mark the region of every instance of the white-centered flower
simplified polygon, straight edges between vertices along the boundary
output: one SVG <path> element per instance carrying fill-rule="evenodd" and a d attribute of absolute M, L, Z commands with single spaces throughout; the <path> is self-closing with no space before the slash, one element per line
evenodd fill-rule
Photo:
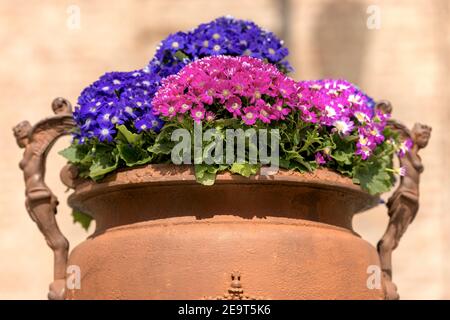
<path fill-rule="evenodd" d="M 358 111 L 354 113 L 355 118 L 361 123 L 364 123 L 368 121 L 369 119 L 368 115 L 362 112 Z"/>
<path fill-rule="evenodd" d="M 349 94 L 348 101 L 351 103 L 360 105 L 361 103 L 362 105 L 361 97 L 358 95 L 352 95 L 354 94 L 350 95 Z"/>
<path fill-rule="evenodd" d="M 329 106 L 327 106 L 325 107 L 326 115 L 327 117 L 332 118 L 336 116 L 336 112 L 334 108 Z"/>
<path fill-rule="evenodd" d="M 195 114 L 195 115 L 197 118 L 201 118 L 203 116 L 203 112 L 201 111 L 197 111 Z"/>
<path fill-rule="evenodd" d="M 125 112 L 131 115 L 133 115 L 133 110 L 130 106 L 126 106 L 125 108 Z"/>
<path fill-rule="evenodd" d="M 353 123 L 350 121 L 340 120 L 336 120 L 333 124 L 337 131 L 340 135 L 346 135 L 351 131 L 353 127 Z"/>

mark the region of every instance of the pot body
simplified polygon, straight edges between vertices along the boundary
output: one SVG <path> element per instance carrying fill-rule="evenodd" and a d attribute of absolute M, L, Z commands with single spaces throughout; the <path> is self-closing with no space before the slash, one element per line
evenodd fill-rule
<path fill-rule="evenodd" d="M 120 172 L 99 183 L 80 181 L 75 184 L 75 192 L 69 199 L 69 205 L 93 216 L 96 220 L 96 232 L 73 250 L 68 264 L 79 266 L 81 274 L 81 289 L 67 290 L 68 299 L 346 299 L 382 299 L 384 295 L 378 257 L 374 247 L 354 233 L 351 225 L 354 214 L 376 205 L 378 199 L 367 194 L 348 179 L 330 171 L 319 170 L 312 174 L 281 172 L 274 176 L 257 176 L 249 179 L 228 174 L 219 175 L 214 186 L 203 186 L 197 183 L 190 167 L 163 165 L 152 165 Z"/>

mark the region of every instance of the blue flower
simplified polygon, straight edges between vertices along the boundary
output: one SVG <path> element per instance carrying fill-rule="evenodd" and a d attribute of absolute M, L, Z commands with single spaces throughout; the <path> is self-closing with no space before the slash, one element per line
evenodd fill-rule
<path fill-rule="evenodd" d="M 115 135 L 116 131 L 111 123 L 103 123 L 97 128 L 96 128 L 94 132 L 97 138 L 102 142 L 112 142 L 113 140 L 113 135 Z"/>
<path fill-rule="evenodd" d="M 179 32 L 171 35 L 162 41 L 154 57 L 150 62 L 147 68 L 151 72 L 166 77 L 177 72 L 188 63 L 207 56 L 216 55 L 230 55 L 234 56 L 247 55 L 258 58 L 263 59 L 275 64 L 285 71 L 291 71 L 292 67 L 285 59 L 288 54 L 288 50 L 278 38 L 272 33 L 264 30 L 251 21 L 240 20 L 229 17 L 222 17 L 208 23 L 202 24 L 193 30 L 186 33 Z"/>
<path fill-rule="evenodd" d="M 160 130 L 163 125 L 163 121 L 152 114 L 146 114 L 141 118 L 136 120 L 134 124 L 135 127 L 139 133 L 145 131 L 149 131 L 151 130 L 157 132 Z"/>
<path fill-rule="evenodd" d="M 147 113 L 152 113 L 151 108 L 151 100 L 159 86 L 161 79 L 159 75 L 153 74 L 140 69 L 132 72 L 111 72 L 105 74 L 82 92 L 78 100 L 78 106 L 76 106 L 74 113 L 74 118 L 78 126 L 78 132 L 74 133 L 74 138 L 80 143 L 93 139 L 97 139 L 103 142 L 112 142 L 116 133 L 115 126 L 121 124 L 131 124 L 136 119 Z M 109 135 L 104 135 L 107 131 Z"/>
<path fill-rule="evenodd" d="M 177 33 L 169 35 L 163 43 L 162 41 L 162 49 L 167 50 L 171 50 L 169 51 L 175 52 L 179 50 L 184 50 L 186 47 L 188 43 L 187 39 L 187 35 L 183 32 L 177 32 Z"/>

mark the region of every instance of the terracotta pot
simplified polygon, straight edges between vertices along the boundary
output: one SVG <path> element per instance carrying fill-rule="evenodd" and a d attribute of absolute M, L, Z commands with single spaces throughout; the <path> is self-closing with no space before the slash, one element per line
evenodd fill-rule
<path fill-rule="evenodd" d="M 368 288 L 369 266 L 380 266 L 377 250 L 352 230 L 352 218 L 354 214 L 375 206 L 380 200 L 363 191 L 349 179 L 330 171 L 322 170 L 307 174 L 280 171 L 276 176 L 246 178 L 229 174 L 219 175 L 214 186 L 202 186 L 195 181 L 192 168 L 172 165 L 151 165 L 119 172 L 98 183 L 80 180 L 71 185 L 76 189 L 69 199 L 70 206 L 92 215 L 96 221 L 96 231 L 72 251 L 68 265 L 80 266 L 81 273 L 81 290 L 66 290 L 66 299 L 194 299 L 229 298 L 304 299 L 383 299 L 383 288 Z"/>

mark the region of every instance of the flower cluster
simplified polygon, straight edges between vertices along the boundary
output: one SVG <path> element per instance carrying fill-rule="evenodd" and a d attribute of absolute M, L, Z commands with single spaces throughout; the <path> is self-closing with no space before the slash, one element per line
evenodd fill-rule
<path fill-rule="evenodd" d="M 159 86 L 160 78 L 138 70 L 131 72 L 114 72 L 106 73 L 90 86 L 83 90 L 78 100 L 78 105 L 75 109 L 74 113 L 74 117 L 79 129 L 75 134 L 75 138 L 79 143 L 83 143 L 88 139 L 96 138 L 100 141 L 105 142 L 112 142 L 116 132 L 115 126 L 119 124 L 125 124 L 135 128 L 139 132 L 143 130 L 151 130 L 158 131 L 164 123 L 154 115 L 151 110 L 150 98 L 156 91 Z"/>
<path fill-rule="evenodd" d="M 183 67 L 189 63 L 198 59 L 209 56 L 223 55 L 238 56 L 249 56 L 265 60 L 276 65 L 282 70 L 287 72 L 293 69 L 285 59 L 288 54 L 288 49 L 283 46 L 283 42 L 276 37 L 273 33 L 263 30 L 253 22 L 226 17 L 222 17 L 208 23 L 199 25 L 198 27 L 188 32 L 179 32 L 172 34 L 162 41 L 154 57 L 145 70 L 150 73 L 157 74 L 164 77 L 177 73 Z"/>
<path fill-rule="evenodd" d="M 374 105 L 374 101 L 354 85 L 344 80 L 325 79 L 316 81 L 304 81 L 299 83 L 301 100 L 299 106 L 302 113 L 302 119 L 307 122 L 318 123 L 323 126 L 332 127 L 332 131 L 344 137 L 356 133 L 358 137 L 356 144 L 356 154 L 365 160 L 371 155 L 377 146 L 381 144 L 384 140 L 383 130 L 390 115 L 373 109 Z M 318 162 L 323 163 L 322 159 L 325 155 L 317 154 Z"/>
<path fill-rule="evenodd" d="M 285 119 L 286 115 L 296 108 L 299 101 L 297 93 L 297 83 L 283 74 L 274 66 L 252 57 L 240 57 L 218 56 L 200 59 L 186 66 L 177 74 L 164 78 L 162 86 L 155 95 L 152 103 L 155 114 L 169 120 L 174 118 L 187 115 L 198 122 L 203 120 L 210 121 L 216 118 L 223 117 L 228 118 L 232 117 L 241 119 L 247 125 L 254 125 L 258 120 L 264 123 Z"/>
<path fill-rule="evenodd" d="M 273 33 L 263 30 L 253 22 L 224 17 L 199 26 L 190 32 L 179 32 L 168 37 L 162 42 L 154 57 L 145 69 L 129 72 L 114 72 L 106 73 L 90 86 L 83 90 L 78 100 L 78 105 L 75 110 L 74 117 L 79 129 L 74 135 L 75 140 L 82 144 L 89 139 L 97 139 L 102 142 L 113 142 L 116 133 L 115 124 L 124 124 L 138 132 L 152 130 L 157 132 L 164 123 L 151 112 L 151 101 L 163 78 L 176 73 L 184 66 L 190 62 L 206 56 L 217 55 L 231 55 L 235 56 L 246 55 L 266 60 L 277 65 L 284 70 L 292 70 L 288 62 L 283 60 L 288 54 L 287 48 L 283 47 L 282 43 Z"/>
<path fill-rule="evenodd" d="M 383 129 L 389 116 L 373 109 L 374 104 L 373 100 L 352 84 L 344 80 L 325 80 L 296 82 L 280 72 L 272 65 L 251 57 L 240 57 L 218 56 L 200 59 L 183 68 L 179 73 L 163 80 L 163 84 L 156 94 L 152 103 L 155 114 L 169 120 L 187 116 L 198 122 L 204 120 L 209 121 L 221 117 L 232 117 L 241 119 L 245 125 L 253 125 L 259 121 L 266 124 L 275 121 L 284 120 L 287 115 L 294 111 L 299 111 L 304 122 L 310 124 L 318 124 L 343 137 L 357 133 L 356 152 L 364 160 L 368 158 L 376 147 L 384 141 Z M 327 154 L 316 154 L 317 160 L 321 164 L 326 162 Z"/>

